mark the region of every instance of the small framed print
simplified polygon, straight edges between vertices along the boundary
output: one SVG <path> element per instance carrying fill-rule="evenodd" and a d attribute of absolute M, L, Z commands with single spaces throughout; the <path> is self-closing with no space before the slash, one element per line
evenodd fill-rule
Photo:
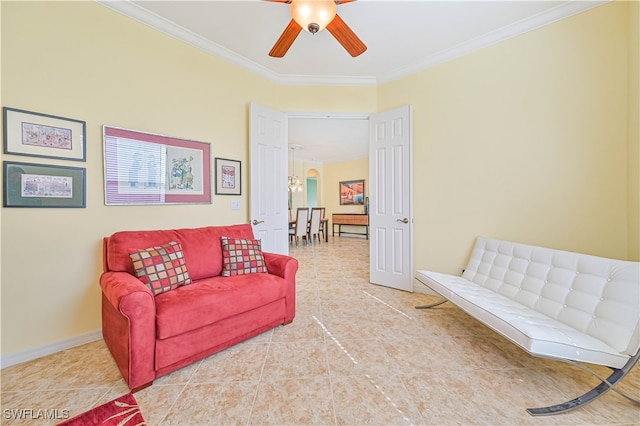
<path fill-rule="evenodd" d="M 216 188 L 215 193 L 218 195 L 241 195 L 241 161 L 221 158 L 215 158 L 215 166 Z"/>
<path fill-rule="evenodd" d="M 4 123 L 4 153 L 9 154 L 79 161 L 86 161 L 86 122 L 78 120 L 5 107 L 3 111 Z"/>
<path fill-rule="evenodd" d="M 83 168 L 3 161 L 4 190 L 3 203 L 4 207 L 33 207 L 84 208 L 86 196 L 85 192 L 86 168 Z"/>

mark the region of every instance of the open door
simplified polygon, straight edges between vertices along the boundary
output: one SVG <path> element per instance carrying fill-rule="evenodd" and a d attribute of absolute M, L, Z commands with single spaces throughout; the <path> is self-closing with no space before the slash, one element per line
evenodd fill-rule
<path fill-rule="evenodd" d="M 412 139 L 411 106 L 406 106 L 394 110 L 372 115 L 370 119 L 370 146 L 369 150 L 370 178 L 370 207 L 369 211 L 370 231 L 370 282 L 407 291 L 413 291 L 413 251 L 412 237 L 413 233 L 412 202 Z"/>
<path fill-rule="evenodd" d="M 289 253 L 288 233 L 287 162 L 288 132 L 288 119 L 286 114 L 251 102 L 250 109 L 250 163 L 249 167 L 250 175 L 250 218 L 255 237 L 261 240 L 262 249 L 267 252 L 285 254 Z"/>

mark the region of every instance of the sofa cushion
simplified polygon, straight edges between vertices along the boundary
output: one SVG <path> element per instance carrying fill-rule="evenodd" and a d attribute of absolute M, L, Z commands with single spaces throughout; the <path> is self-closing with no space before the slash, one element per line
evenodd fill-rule
<path fill-rule="evenodd" d="M 187 266 L 192 280 L 197 280 L 204 278 L 220 275 L 222 270 L 222 254 L 221 237 L 250 239 L 254 238 L 253 231 L 250 224 L 242 224 L 240 225 L 217 226 L 168 230 L 124 231 L 117 232 L 106 238 L 104 246 L 105 254 L 105 271 L 128 272 L 135 275 L 127 250 L 130 248 L 159 246 L 169 241 L 180 241 Z"/>
<path fill-rule="evenodd" d="M 250 274 L 227 277 L 220 276 L 197 281 L 190 285 L 180 287 L 172 291 L 161 294 L 155 298 L 156 307 L 157 339 L 164 339 L 197 329 L 202 327 L 236 315 L 245 313 L 285 297 L 287 293 L 287 283 L 283 278 L 269 274 Z"/>
<path fill-rule="evenodd" d="M 222 245 L 222 253 L 223 263 L 222 276 L 229 276 L 256 273 L 267 273 L 267 270 L 261 248 L 261 240 L 249 239 L 228 238 L 224 236 L 221 237 Z"/>
<path fill-rule="evenodd" d="M 161 246 L 152 247 L 144 249 L 130 249 L 128 250 L 135 272 L 136 277 L 142 282 L 156 295 L 172 290 L 182 285 L 190 284 L 191 281 L 184 258 L 181 245 L 179 242 L 172 241 Z"/>

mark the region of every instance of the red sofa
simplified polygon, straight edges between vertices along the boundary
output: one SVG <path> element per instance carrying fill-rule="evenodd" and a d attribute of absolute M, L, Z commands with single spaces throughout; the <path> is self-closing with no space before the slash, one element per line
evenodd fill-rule
<path fill-rule="evenodd" d="M 188 229 L 118 232 L 104 239 L 104 271 L 100 279 L 102 294 L 102 325 L 103 337 L 127 384 L 134 391 L 147 387 L 157 378 L 277 326 L 292 322 L 295 315 L 295 277 L 298 267 L 297 259 L 287 256 L 263 252 L 268 273 L 255 273 L 232 276 L 222 276 L 223 260 L 221 237 L 254 239 L 252 227 L 248 225 L 216 226 Z M 136 277 L 129 250 L 159 246 L 175 240 L 181 244 L 184 258 L 192 283 L 156 295 Z"/>

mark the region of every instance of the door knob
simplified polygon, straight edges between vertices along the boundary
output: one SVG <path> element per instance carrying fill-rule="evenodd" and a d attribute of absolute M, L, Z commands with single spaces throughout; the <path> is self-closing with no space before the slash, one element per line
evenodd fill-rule
<path fill-rule="evenodd" d="M 254 226 L 260 224 L 265 222 L 261 220 L 259 221 L 255 219 L 252 222 L 252 223 Z"/>
<path fill-rule="evenodd" d="M 408 218 L 405 218 L 401 219 L 397 219 L 398 223 L 399 222 L 405 223 L 405 224 L 409 222 Z"/>

